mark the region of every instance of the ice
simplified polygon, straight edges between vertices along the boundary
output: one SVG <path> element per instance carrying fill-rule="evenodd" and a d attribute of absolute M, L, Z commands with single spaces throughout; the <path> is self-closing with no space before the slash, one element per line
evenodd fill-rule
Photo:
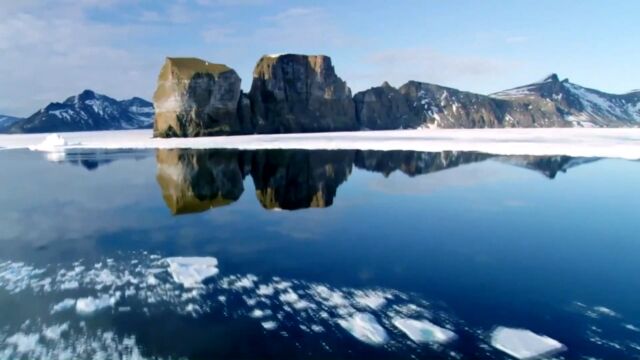
<path fill-rule="evenodd" d="M 592 309 L 603 315 L 615 317 L 619 316 L 618 315 L 616 312 L 606 307 L 602 306 L 596 306 Z"/>
<path fill-rule="evenodd" d="M 217 267 L 218 263 L 217 259 L 212 257 L 173 257 L 164 259 L 169 265 L 169 271 L 175 281 L 182 284 L 186 288 L 202 287 L 202 281 L 210 277 L 217 275 L 219 271 Z"/>
<path fill-rule="evenodd" d="M 53 152 L 57 152 L 64 151 L 65 147 L 69 146 L 69 143 L 63 138 L 57 134 L 54 133 L 49 135 L 40 143 L 36 145 L 30 146 L 29 149 L 33 151 Z"/>
<path fill-rule="evenodd" d="M 387 302 L 385 294 L 380 293 L 376 292 L 359 292 L 355 297 L 355 301 L 361 305 L 368 307 L 372 309 L 377 310 L 384 306 Z"/>
<path fill-rule="evenodd" d="M 72 308 L 76 305 L 76 300 L 72 298 L 67 298 L 58 303 L 54 305 L 51 311 L 51 315 L 52 314 L 60 312 L 71 309 Z"/>
<path fill-rule="evenodd" d="M 544 356 L 548 356 L 564 350 L 565 348 L 563 344 L 549 337 L 536 334 L 529 330 L 503 327 L 497 327 L 491 335 L 491 345 L 496 348 L 518 359 L 535 359 Z"/>
<path fill-rule="evenodd" d="M 269 330 L 274 330 L 278 325 L 279 324 L 274 321 L 265 321 L 260 324 L 262 325 L 264 329 Z"/>
<path fill-rule="evenodd" d="M 97 298 L 91 297 L 79 298 L 76 303 L 76 312 L 81 315 L 90 315 L 98 311 L 103 309 L 114 305 L 116 301 L 115 297 L 107 295 L 103 295 Z"/>
<path fill-rule="evenodd" d="M 53 325 L 48 327 L 43 330 L 43 335 L 46 339 L 51 340 L 56 340 L 60 339 L 61 335 L 69 329 L 69 323 L 62 323 L 64 324 L 57 325 Z"/>
<path fill-rule="evenodd" d="M 31 334 L 27 334 L 20 332 L 11 336 L 5 340 L 5 343 L 15 346 L 15 351 L 19 353 L 26 353 L 32 351 L 38 347 L 38 342 L 40 338 L 40 335 L 35 333 Z"/>
<path fill-rule="evenodd" d="M 368 313 L 355 313 L 350 318 L 338 320 L 338 323 L 346 330 L 359 340 L 368 344 L 375 345 L 381 345 L 387 342 L 389 338 L 386 331 L 380 325 L 374 316 Z"/>
<path fill-rule="evenodd" d="M 457 337 L 456 334 L 449 330 L 438 326 L 426 320 L 419 320 L 397 317 L 392 319 L 392 323 L 403 332 L 412 340 L 417 343 L 424 343 L 429 342 L 441 344 L 447 343 L 453 340 Z"/>
<path fill-rule="evenodd" d="M 563 155 L 577 157 L 602 157 L 632 159 L 640 159 L 640 128 L 542 128 L 534 129 L 516 128 L 514 129 L 428 129 L 292 134 L 228 136 L 166 139 L 152 138 L 152 130 L 137 130 L 64 133 L 68 144 L 57 149 L 74 149 L 79 148 L 102 149 L 196 148 L 281 149 L 349 149 L 374 150 L 407 150 L 433 152 L 444 151 L 474 151 L 500 155 Z M 0 135 L 0 147 L 8 149 L 29 148 L 42 142 L 43 134 L 16 134 L 14 135 Z"/>

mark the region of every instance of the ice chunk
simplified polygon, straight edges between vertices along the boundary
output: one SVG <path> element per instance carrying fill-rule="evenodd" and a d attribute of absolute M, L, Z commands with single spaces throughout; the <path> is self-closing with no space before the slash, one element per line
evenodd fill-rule
<path fill-rule="evenodd" d="M 338 323 L 346 330 L 359 340 L 372 345 L 381 345 L 387 342 L 389 338 L 385 329 L 381 327 L 375 317 L 368 313 L 355 313 L 349 318 L 338 320 Z"/>
<path fill-rule="evenodd" d="M 176 282 L 180 283 L 187 288 L 192 288 L 202 286 L 202 281 L 212 276 L 215 276 L 219 271 L 217 267 L 218 263 L 217 259 L 213 257 L 174 257 L 165 259 L 169 266 L 168 270 Z"/>
<path fill-rule="evenodd" d="M 544 356 L 551 355 L 564 350 L 565 346 L 559 342 L 549 337 L 536 334 L 529 330 L 503 327 L 497 327 L 493 332 L 491 336 L 491 345 L 496 348 L 518 359 L 535 359 Z"/>
<path fill-rule="evenodd" d="M 442 344 L 447 343 L 453 340 L 457 337 L 456 334 L 449 330 L 438 326 L 426 320 L 419 320 L 397 317 L 392 319 L 392 323 L 407 335 L 412 340 L 417 343 L 424 343 L 429 342 Z"/>
<path fill-rule="evenodd" d="M 599 313 L 603 315 L 615 317 L 619 316 L 618 315 L 616 312 L 606 307 L 602 306 L 597 306 L 592 309 Z"/>
<path fill-rule="evenodd" d="M 363 306 L 369 307 L 374 310 L 378 310 L 379 309 L 386 304 L 387 300 L 385 294 L 373 291 L 363 291 L 358 293 L 354 298 L 356 302 Z"/>
<path fill-rule="evenodd" d="M 29 149 L 33 151 L 54 152 L 60 152 L 64 151 L 64 147 L 68 146 L 70 144 L 66 140 L 57 134 L 54 133 L 49 135 L 40 143 L 36 145 L 30 146 L 29 145 Z"/>
<path fill-rule="evenodd" d="M 116 301 L 115 297 L 111 297 L 108 295 L 103 295 L 97 298 L 91 297 L 79 298 L 76 303 L 76 312 L 81 315 L 89 315 L 94 313 L 100 310 L 114 305 Z"/>
<path fill-rule="evenodd" d="M 271 315 L 273 313 L 269 310 L 254 309 L 249 315 L 250 317 L 255 318 L 260 318 Z"/>
<path fill-rule="evenodd" d="M 19 353 L 25 353 L 33 351 L 37 348 L 40 335 L 35 333 L 31 334 L 27 334 L 20 332 L 11 336 L 5 340 L 5 343 L 12 345 L 16 347 L 15 351 Z"/>
<path fill-rule="evenodd" d="M 71 298 L 67 298 L 58 303 L 54 305 L 51 311 L 51 314 L 71 309 L 72 308 L 76 305 L 76 300 Z"/>
<path fill-rule="evenodd" d="M 273 330 L 278 327 L 278 323 L 274 321 L 265 321 L 260 324 L 262 325 L 264 329 L 269 330 Z"/>
<path fill-rule="evenodd" d="M 69 324 L 67 323 L 62 323 L 64 324 L 57 325 L 53 325 L 44 329 L 43 334 L 44 337 L 49 340 L 56 340 L 60 339 L 61 335 L 69 329 Z"/>

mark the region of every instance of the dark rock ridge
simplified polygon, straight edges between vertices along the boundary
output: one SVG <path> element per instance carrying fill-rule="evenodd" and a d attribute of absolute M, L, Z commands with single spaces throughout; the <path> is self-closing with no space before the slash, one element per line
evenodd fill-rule
<path fill-rule="evenodd" d="M 2 133 L 6 131 L 15 123 L 20 120 L 21 120 L 21 118 L 5 115 L 0 115 L 0 133 Z"/>
<path fill-rule="evenodd" d="M 153 125 L 153 108 L 151 102 L 138 98 L 119 101 L 107 96 L 96 93 L 90 90 L 86 90 L 76 96 L 69 97 L 63 103 L 52 103 L 27 118 L 13 122 L 5 131 L 11 133 L 34 133 L 80 131 L 111 130 L 149 128 Z"/>
<path fill-rule="evenodd" d="M 491 160 L 536 171 L 551 179 L 573 167 L 598 160 L 594 158 L 574 158 L 563 156 L 497 156 L 474 152 L 449 152 L 324 150 L 320 151 L 296 150 L 263 150 L 257 151 L 181 149 L 165 150 L 161 149 L 156 152 L 157 164 L 157 179 L 166 205 L 174 215 L 204 211 L 214 208 L 228 205 L 238 200 L 244 191 L 244 180 L 249 174 L 253 180 L 257 199 L 263 208 L 270 210 L 294 210 L 312 208 L 324 208 L 332 205 L 341 185 L 347 181 L 354 167 L 386 175 L 399 171 L 411 177 L 425 175 L 483 161 Z"/>
<path fill-rule="evenodd" d="M 263 56 L 258 62 L 254 70 L 251 90 L 249 94 L 254 122 L 255 132 L 262 133 L 317 132 L 354 130 L 358 128 L 355 116 L 355 109 L 350 90 L 345 81 L 336 75 L 330 57 L 322 55 L 301 55 L 287 54 Z"/>
<path fill-rule="evenodd" d="M 241 95 L 241 80 L 235 71 L 225 65 L 211 63 L 195 58 L 167 58 L 159 74 L 158 83 L 153 100 L 155 111 L 154 137 L 187 137 L 238 134 L 243 132 L 242 125 L 239 120 L 238 111 L 242 110 Z"/>

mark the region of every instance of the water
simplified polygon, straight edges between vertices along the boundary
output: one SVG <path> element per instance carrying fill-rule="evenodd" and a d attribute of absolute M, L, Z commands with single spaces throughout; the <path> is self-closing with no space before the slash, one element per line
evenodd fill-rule
<path fill-rule="evenodd" d="M 558 157 L 499 157 L 477 153 L 434 153 L 355 151 L 291 151 L 165 150 L 155 151 L 79 152 L 49 156 L 26 151 L 0 151 L 0 359 L 117 357 L 122 358 L 350 358 L 509 359 L 508 355 L 492 346 L 491 333 L 498 326 L 527 329 L 561 342 L 567 349 L 555 355 L 556 359 L 640 357 L 640 240 L 640 191 L 640 163 L 620 160 Z M 167 257 L 215 257 L 218 273 L 187 289 L 169 270 Z M 400 318 L 424 320 L 456 334 L 452 341 L 416 343 L 393 322 Z M 368 333 L 357 332 L 372 319 Z"/>

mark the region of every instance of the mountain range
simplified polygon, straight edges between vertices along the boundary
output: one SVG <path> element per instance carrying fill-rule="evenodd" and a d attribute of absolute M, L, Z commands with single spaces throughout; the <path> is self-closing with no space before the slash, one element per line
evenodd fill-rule
<path fill-rule="evenodd" d="M 173 111 L 169 115 L 181 120 L 166 128 L 176 133 L 168 136 L 190 136 L 265 133 L 433 128 L 558 127 L 640 127 L 640 90 L 618 95 L 584 87 L 552 74 L 537 82 L 487 95 L 479 94 L 424 82 L 410 81 L 396 89 L 388 83 L 359 92 L 352 96 L 349 88 L 335 73 L 328 57 L 316 56 L 310 69 L 304 65 L 309 57 L 288 55 L 263 57 L 257 66 L 266 61 L 270 62 L 269 71 L 276 71 L 254 81 L 251 94 L 241 93 L 239 77 L 236 81 L 210 78 L 202 90 L 193 85 L 202 86 L 202 81 L 192 82 L 184 99 L 193 109 L 179 116 Z M 156 112 L 152 103 L 137 97 L 121 101 L 86 90 L 61 102 L 53 102 L 25 119 L 0 115 L 0 133 L 29 133 L 153 128 Z M 209 94 L 210 87 L 224 89 L 235 89 L 219 96 L 228 100 L 224 107 L 200 96 Z M 292 59 L 291 68 L 301 70 L 280 74 L 276 70 L 280 57 Z M 207 109 L 200 110 L 202 100 L 204 105 L 225 114 L 225 121 L 220 120 L 218 113 L 209 114 Z M 181 91 L 174 89 L 165 93 L 171 98 Z M 160 115 L 165 115 L 164 106 L 155 105 Z M 168 59 L 175 68 L 177 59 Z M 188 131 L 176 129 L 192 126 Z M 311 110 L 315 116 L 307 116 Z M 190 120 L 191 115 L 199 118 Z"/>
<path fill-rule="evenodd" d="M 51 103 L 27 118 L 21 119 L 6 117 L 10 120 L 0 121 L 0 132 L 15 133 L 33 133 L 79 131 L 114 130 L 128 129 L 151 128 L 153 124 L 154 111 L 152 103 L 143 99 L 135 97 L 130 99 L 120 101 L 104 95 L 98 94 L 90 90 L 86 90 L 75 96 L 71 96 L 61 103 L 57 102 Z M 1 126 L 6 122 L 7 126 Z"/>

